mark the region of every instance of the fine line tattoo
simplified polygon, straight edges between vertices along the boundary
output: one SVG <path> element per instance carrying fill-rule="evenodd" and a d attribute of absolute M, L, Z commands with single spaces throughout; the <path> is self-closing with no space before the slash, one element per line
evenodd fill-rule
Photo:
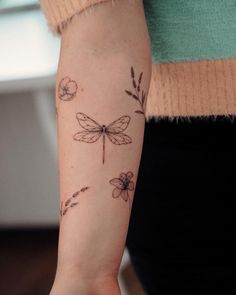
<path fill-rule="evenodd" d="M 75 96 L 77 92 L 78 87 L 76 82 L 69 77 L 67 76 L 68 77 L 64 77 L 60 82 L 58 88 L 58 96 L 60 100 L 67 101 L 71 101 Z"/>
<path fill-rule="evenodd" d="M 115 187 L 112 192 L 112 197 L 115 198 L 121 197 L 126 203 L 129 199 L 129 208 L 130 206 L 130 202 L 129 191 L 133 191 L 134 189 L 134 183 L 131 179 L 133 178 L 133 172 L 129 171 L 126 173 L 122 172 L 118 178 L 114 178 L 109 181 L 114 187 L 115 185 Z"/>
<path fill-rule="evenodd" d="M 105 159 L 105 137 L 107 136 L 108 138 L 113 144 L 118 145 L 130 144 L 132 141 L 131 137 L 124 133 L 123 132 L 128 126 L 131 119 L 130 116 L 125 115 L 117 119 L 107 126 L 105 125 L 101 125 L 91 118 L 83 113 L 79 112 L 75 114 L 80 125 L 85 131 L 80 131 L 76 133 L 73 137 L 74 140 L 89 143 L 93 143 L 99 140 L 102 135 L 103 148 L 102 146 L 102 162 L 104 165 Z"/>
<path fill-rule="evenodd" d="M 142 71 L 140 74 L 138 80 L 138 82 L 136 82 L 135 77 L 135 75 L 133 67 L 131 65 L 131 73 L 132 83 L 135 93 L 132 92 L 128 90 L 125 90 L 126 94 L 127 94 L 133 98 L 137 101 L 138 101 L 141 107 L 141 110 L 137 110 L 134 112 L 140 114 L 145 115 L 144 106 L 145 99 L 146 95 L 144 91 L 142 89 L 142 93 L 140 98 L 140 87 L 142 79 L 143 73 Z"/>
<path fill-rule="evenodd" d="M 79 202 L 78 203 L 77 199 L 81 192 L 84 192 L 90 188 L 87 186 L 80 189 L 80 190 L 76 192 L 69 198 L 64 202 L 64 205 L 63 202 L 61 202 L 60 213 L 61 216 L 64 216 L 70 208 L 72 208 L 78 204 Z"/>

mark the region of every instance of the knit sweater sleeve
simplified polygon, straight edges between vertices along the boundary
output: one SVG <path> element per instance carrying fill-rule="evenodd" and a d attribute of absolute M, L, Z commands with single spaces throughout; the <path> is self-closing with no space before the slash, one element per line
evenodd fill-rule
<path fill-rule="evenodd" d="M 108 1 L 114 1 L 112 0 L 40 0 L 40 4 L 43 12 L 44 12 L 49 27 L 52 32 L 60 34 L 63 29 L 74 15 L 79 13 L 94 5 L 97 4 Z"/>

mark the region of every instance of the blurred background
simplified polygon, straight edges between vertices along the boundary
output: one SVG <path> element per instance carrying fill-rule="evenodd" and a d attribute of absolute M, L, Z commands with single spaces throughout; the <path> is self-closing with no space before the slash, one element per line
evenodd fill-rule
<path fill-rule="evenodd" d="M 60 40 L 49 32 L 38 2 L 33 0 L 0 0 L 0 135 L 0 230 L 0 266 L 1 295 L 48 295 L 54 279 L 56 268 L 59 216 L 59 179 L 57 159 L 56 119 L 54 97 L 55 77 L 59 55 Z M 121 266 L 119 278 L 122 291 L 122 295 L 144 295 L 130 263 L 127 251 L 125 251 Z"/>

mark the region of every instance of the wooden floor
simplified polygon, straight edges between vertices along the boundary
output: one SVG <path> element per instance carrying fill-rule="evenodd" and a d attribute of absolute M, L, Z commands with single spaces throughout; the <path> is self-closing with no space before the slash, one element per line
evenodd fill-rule
<path fill-rule="evenodd" d="M 48 295 L 52 286 L 55 274 L 56 268 L 58 233 L 58 228 L 50 228 L 52 229 L 30 230 L 0 230 L 0 266 L 1 295 Z M 121 278 L 124 282 L 125 289 L 122 293 L 129 295 L 145 295 L 141 288 L 132 268 L 132 266 L 128 264 L 125 268 L 122 269 Z"/>

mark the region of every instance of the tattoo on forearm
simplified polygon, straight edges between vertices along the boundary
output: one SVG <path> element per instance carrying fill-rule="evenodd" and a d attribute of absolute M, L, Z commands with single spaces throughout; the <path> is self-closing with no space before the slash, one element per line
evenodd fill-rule
<path fill-rule="evenodd" d="M 129 171 L 126 173 L 122 172 L 118 178 L 114 178 L 109 181 L 114 187 L 115 185 L 115 187 L 112 192 L 112 197 L 115 198 L 121 197 L 126 203 L 129 199 L 129 204 L 130 206 L 130 202 L 129 191 L 133 191 L 134 189 L 134 183 L 131 179 L 133 178 L 133 172 Z"/>
<path fill-rule="evenodd" d="M 80 131 L 76 133 L 73 137 L 74 140 L 89 143 L 93 143 L 99 140 L 102 135 L 102 141 L 103 145 L 102 150 L 102 162 L 104 165 L 105 159 L 105 137 L 107 137 L 113 144 L 118 145 L 130 144 L 132 141 L 131 137 L 124 133 L 123 132 L 128 126 L 131 120 L 130 116 L 125 115 L 119 118 L 108 125 L 101 125 L 91 118 L 83 113 L 79 112 L 75 114 L 80 125 L 85 131 Z"/>
<path fill-rule="evenodd" d="M 64 101 L 71 101 L 75 96 L 77 92 L 78 87 L 76 82 L 69 77 L 67 76 L 68 77 L 64 77 L 60 82 L 58 88 L 58 95 L 59 99 L 63 100 Z"/>
<path fill-rule="evenodd" d="M 77 199 L 78 199 L 78 196 L 82 193 L 80 192 L 84 192 L 90 188 L 87 186 L 84 187 L 80 189 L 80 190 L 76 192 L 69 198 L 63 203 L 64 202 L 61 202 L 60 215 L 63 216 L 66 214 L 69 209 L 74 207 L 75 206 L 79 203 Z"/>
<path fill-rule="evenodd" d="M 131 97 L 135 99 L 140 104 L 141 108 L 141 110 L 137 110 L 134 112 L 140 114 L 145 115 L 144 106 L 144 104 L 146 96 L 145 92 L 142 89 L 142 93 L 140 97 L 140 87 L 142 79 L 143 73 L 142 71 L 140 74 L 138 80 L 138 82 L 136 82 L 135 77 L 135 75 L 133 67 L 131 65 L 131 73 L 132 83 L 135 93 L 132 92 L 128 90 L 125 90 L 126 94 L 127 94 Z"/>

